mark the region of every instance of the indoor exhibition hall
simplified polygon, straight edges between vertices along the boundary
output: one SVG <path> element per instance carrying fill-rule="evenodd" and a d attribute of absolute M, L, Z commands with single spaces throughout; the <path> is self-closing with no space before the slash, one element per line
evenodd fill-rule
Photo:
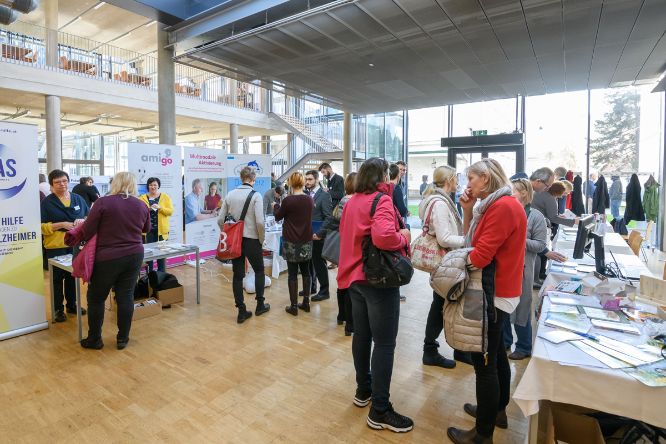
<path fill-rule="evenodd" d="M 666 221 L 666 0 L 0 0 L 0 443 L 243 443 L 666 444 Z"/>

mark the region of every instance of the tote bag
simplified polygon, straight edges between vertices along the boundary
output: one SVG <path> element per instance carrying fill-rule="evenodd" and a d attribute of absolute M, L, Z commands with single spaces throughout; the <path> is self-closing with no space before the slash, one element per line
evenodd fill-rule
<path fill-rule="evenodd" d="M 411 247 L 412 257 L 412 266 L 417 269 L 430 273 L 434 271 L 439 265 L 442 259 L 448 250 L 440 246 L 437 241 L 436 236 L 429 234 L 429 229 L 433 208 L 437 200 L 442 200 L 434 198 L 431 202 L 426 210 L 426 216 L 423 227 L 422 232 L 419 236 L 413 243 Z"/>
<path fill-rule="evenodd" d="M 340 235 L 339 231 L 333 231 L 328 233 L 324 241 L 322 250 L 321 257 L 326 260 L 337 265 L 339 264 L 340 246 Z"/>
<path fill-rule="evenodd" d="M 225 222 L 221 231 L 216 256 L 217 260 L 227 260 L 237 258 L 241 256 L 242 242 L 244 225 L 244 221 L 252 198 L 256 191 L 252 190 L 249 194 L 246 200 L 239 221 Z"/>

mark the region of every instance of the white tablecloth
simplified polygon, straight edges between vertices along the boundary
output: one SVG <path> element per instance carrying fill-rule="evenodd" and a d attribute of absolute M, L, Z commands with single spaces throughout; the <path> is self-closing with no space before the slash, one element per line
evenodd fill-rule
<path fill-rule="evenodd" d="M 274 278 L 278 278 L 281 272 L 287 269 L 287 264 L 283 257 L 280 254 L 280 242 L 282 235 L 282 231 L 265 231 L 265 239 L 263 245 L 263 249 L 273 252 L 272 268 L 272 272 L 271 276 Z"/>
<path fill-rule="evenodd" d="M 526 417 L 539 413 L 539 400 L 547 400 L 581 406 L 635 419 L 660 427 L 666 427 L 666 415 L 662 410 L 666 396 L 666 388 L 657 388 L 646 386 L 622 371 L 599 367 L 568 365 L 560 363 L 560 361 L 578 362 L 580 357 L 575 355 L 582 352 L 569 343 L 554 345 L 537 336 L 534 344 L 532 357 L 513 395 L 514 400 Z M 554 283 L 572 277 L 550 273 L 544 283 L 543 288 L 551 287 Z M 547 316 L 541 315 L 537 331 L 550 328 L 543 324 Z M 544 313 L 550 301 L 546 299 L 544 303 Z"/>

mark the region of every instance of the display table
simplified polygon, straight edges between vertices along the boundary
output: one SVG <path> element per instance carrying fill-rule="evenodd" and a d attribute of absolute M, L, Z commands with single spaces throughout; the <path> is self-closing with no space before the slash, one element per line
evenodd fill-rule
<path fill-rule="evenodd" d="M 263 245 L 263 249 L 273 252 L 272 267 L 272 272 L 271 277 L 278 278 L 281 272 L 287 269 L 287 264 L 283 257 L 280 254 L 280 245 L 282 234 L 282 229 L 278 230 L 265 231 L 265 239 Z"/>
<path fill-rule="evenodd" d="M 196 298 L 197 304 L 200 304 L 200 280 L 199 249 L 197 246 L 178 244 L 167 244 L 160 242 L 144 244 L 144 261 L 148 261 L 173 257 L 181 256 L 194 253 L 196 257 Z M 54 322 L 55 314 L 53 295 L 54 291 L 52 275 L 54 266 L 72 273 L 72 255 L 62 256 L 62 259 L 53 258 L 48 260 L 50 286 L 51 294 L 51 308 L 52 322 Z M 82 339 L 80 280 L 79 278 L 75 278 L 75 286 L 77 313 L 78 341 Z"/>
<path fill-rule="evenodd" d="M 537 443 L 539 400 L 545 400 L 581 406 L 639 420 L 660 427 L 666 427 L 666 415 L 660 410 L 666 395 L 666 388 L 653 388 L 645 385 L 621 371 L 608 368 L 576 365 L 582 356 L 576 354 L 583 353 L 570 343 L 553 344 L 537 336 L 534 345 L 531 359 L 513 395 L 514 400 L 525 416 L 530 417 L 529 443 Z M 617 233 L 606 233 L 604 237 L 607 262 L 612 261 L 611 250 L 620 263 L 628 252 L 635 257 L 624 240 Z M 542 292 L 560 281 L 572 279 L 572 274 L 563 274 L 551 271 L 543 285 Z M 572 256 L 573 242 L 555 239 L 553 249 L 569 257 Z M 536 332 L 550 328 L 544 324 L 546 316 L 540 316 Z M 550 302 L 547 297 L 543 301 L 542 313 L 547 313 Z M 642 274 L 652 275 L 644 264 Z M 589 265 L 585 258 L 580 261 Z M 632 262 L 631 266 L 639 266 Z"/>

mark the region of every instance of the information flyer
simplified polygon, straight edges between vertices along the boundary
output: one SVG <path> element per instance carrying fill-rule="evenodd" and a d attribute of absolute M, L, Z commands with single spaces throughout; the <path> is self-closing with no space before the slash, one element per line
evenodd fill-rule
<path fill-rule="evenodd" d="M 186 243 L 196 245 L 200 248 L 200 255 L 205 258 L 215 255 L 220 235 L 218 220 L 219 210 L 227 192 L 226 161 L 226 154 L 224 150 L 184 147 L 184 169 L 185 181 L 184 185 L 185 219 L 185 233 Z"/>
<path fill-rule="evenodd" d="M 39 193 L 38 185 L 37 126 L 4 122 L 0 122 L 0 340 L 48 328 L 45 316 L 44 285 L 42 263 Z"/>
<path fill-rule="evenodd" d="M 227 156 L 227 163 L 228 189 L 231 190 L 241 185 L 240 172 L 244 167 L 249 166 L 256 170 L 257 175 L 254 189 L 262 195 L 271 188 L 271 181 L 270 177 L 271 171 L 271 159 L 269 155 L 235 154 Z"/>

